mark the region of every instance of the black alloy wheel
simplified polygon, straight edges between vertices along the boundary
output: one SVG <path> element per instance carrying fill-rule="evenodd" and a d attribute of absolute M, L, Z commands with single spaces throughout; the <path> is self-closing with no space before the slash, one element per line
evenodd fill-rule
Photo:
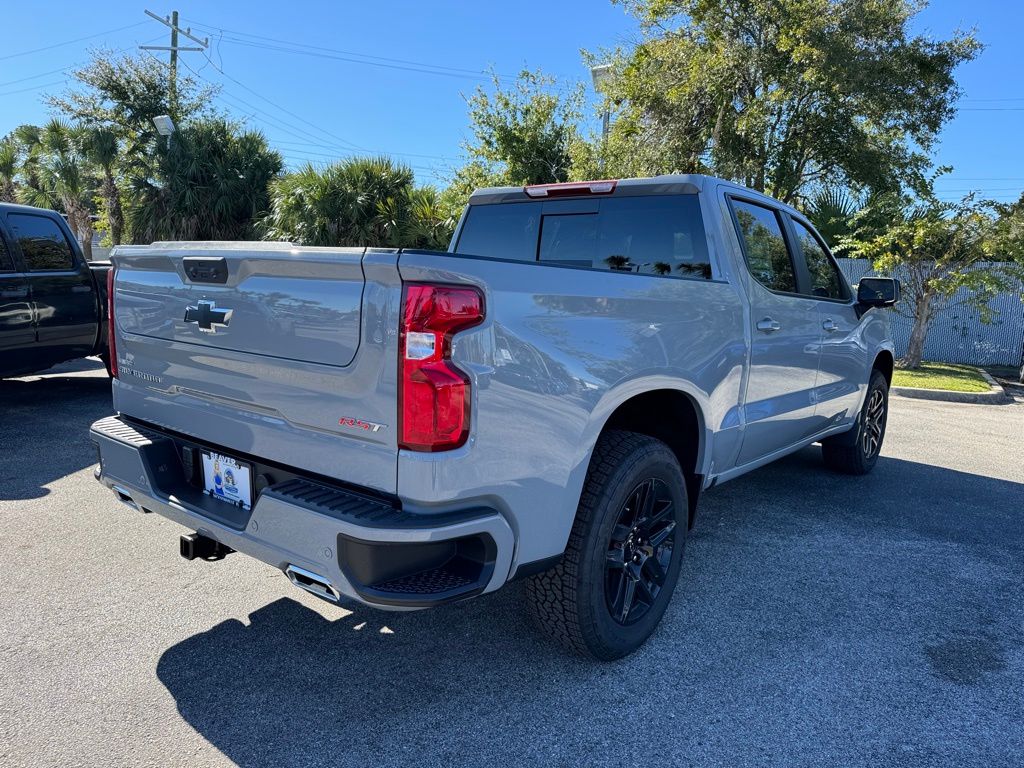
<path fill-rule="evenodd" d="M 665 583 L 675 541 L 676 520 L 673 500 L 666 483 L 650 477 L 637 485 L 622 506 L 612 531 L 607 554 L 605 591 L 606 603 L 612 618 L 619 624 L 626 626 L 636 623 L 649 611 Z"/>

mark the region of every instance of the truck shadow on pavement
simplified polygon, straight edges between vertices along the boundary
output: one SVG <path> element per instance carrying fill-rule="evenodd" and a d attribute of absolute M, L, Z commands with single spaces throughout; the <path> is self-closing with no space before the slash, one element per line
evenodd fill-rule
<path fill-rule="evenodd" d="M 1024 518 L 1019 512 L 1024 485 L 885 457 L 869 479 L 828 474 L 813 447 L 708 493 L 688 547 L 679 586 L 659 633 L 634 656 L 612 664 L 594 664 L 566 654 L 543 639 L 529 623 L 519 583 L 469 603 L 416 613 L 385 613 L 359 607 L 332 620 L 290 598 L 281 598 L 252 613 L 248 624 L 231 619 L 165 650 L 156 671 L 185 720 L 231 760 L 243 766 L 325 764 L 381 765 L 530 764 L 780 764 L 799 754 L 801 764 L 858 764 L 1011 763 L 1022 710 L 1019 681 L 1024 675 L 1024 612 L 1017 595 L 1024 576 Z"/>
<path fill-rule="evenodd" d="M 94 421 L 112 413 L 111 384 L 99 361 L 85 360 L 63 365 L 42 375 L 18 379 L 0 380 L 0 477 L 0 500 L 22 500 L 40 498 L 48 494 L 47 484 L 95 463 L 96 453 L 88 437 L 88 427 Z M 82 372 L 94 372 L 98 375 L 76 375 Z"/>

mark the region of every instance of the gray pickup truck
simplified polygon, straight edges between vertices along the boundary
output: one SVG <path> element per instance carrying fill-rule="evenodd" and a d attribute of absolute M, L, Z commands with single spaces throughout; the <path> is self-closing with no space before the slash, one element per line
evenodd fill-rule
<path fill-rule="evenodd" d="M 875 464 L 884 434 L 893 356 L 886 307 L 898 298 L 895 280 L 864 279 L 855 295 L 818 234 L 799 211 L 715 177 L 681 176 L 481 190 L 472 196 L 447 253 L 301 246 L 284 243 L 157 243 L 115 251 L 112 302 L 115 415 L 92 425 L 100 456 L 97 478 L 131 508 L 163 515 L 195 532 L 180 539 L 184 557 L 215 560 L 237 550 L 282 570 L 295 585 L 334 603 L 350 599 L 381 608 L 414 609 L 467 599 L 526 576 L 529 607 L 544 628 L 570 648 L 603 660 L 634 651 L 653 632 L 671 598 L 700 492 L 817 441 L 827 466 L 842 472 L 864 474 Z"/>

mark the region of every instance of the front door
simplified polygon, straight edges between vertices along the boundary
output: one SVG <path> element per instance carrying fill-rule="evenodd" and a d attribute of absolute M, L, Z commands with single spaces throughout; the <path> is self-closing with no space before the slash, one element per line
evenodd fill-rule
<path fill-rule="evenodd" d="M 36 345 L 42 364 L 48 365 L 93 354 L 99 327 L 98 297 L 88 265 L 72 246 L 70 233 L 53 218 L 45 214 L 9 213 L 7 217 L 8 227 L 19 249 L 29 278 L 36 324 Z"/>
<path fill-rule="evenodd" d="M 829 253 L 823 241 L 807 223 L 791 217 L 792 231 L 800 256 L 797 262 L 798 269 L 806 264 L 806 271 L 801 279 L 805 286 L 801 291 L 811 297 L 816 306 L 822 330 L 821 352 L 815 398 L 817 402 L 816 417 L 817 428 L 822 429 L 848 422 L 856 416 L 866 390 L 867 374 L 872 362 L 870 355 L 877 347 L 878 339 L 863 339 L 860 320 L 853 301 L 852 290 Z"/>
<path fill-rule="evenodd" d="M 749 274 L 751 354 L 744 408 L 745 428 L 737 464 L 742 465 L 794 444 L 815 432 L 815 391 L 821 335 L 821 321 L 816 303 L 798 295 L 793 255 L 784 231 L 780 212 L 768 206 L 735 197 L 729 201 Z"/>

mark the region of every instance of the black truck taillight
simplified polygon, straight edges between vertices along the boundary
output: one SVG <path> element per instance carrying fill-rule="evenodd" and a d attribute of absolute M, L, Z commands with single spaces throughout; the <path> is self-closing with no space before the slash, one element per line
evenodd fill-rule
<path fill-rule="evenodd" d="M 424 452 L 434 452 L 457 448 L 466 442 L 469 432 L 471 401 L 471 384 L 468 376 L 451 362 L 451 340 L 456 333 L 482 323 L 484 316 L 483 295 L 473 287 L 424 284 L 407 284 L 403 293 L 403 312 L 400 336 L 399 387 L 399 444 L 401 448 Z"/>
<path fill-rule="evenodd" d="M 118 378 L 118 367 L 115 337 L 114 304 L 114 293 L 115 271 L 113 264 L 107 274 L 107 323 L 109 368 L 112 377 Z"/>

